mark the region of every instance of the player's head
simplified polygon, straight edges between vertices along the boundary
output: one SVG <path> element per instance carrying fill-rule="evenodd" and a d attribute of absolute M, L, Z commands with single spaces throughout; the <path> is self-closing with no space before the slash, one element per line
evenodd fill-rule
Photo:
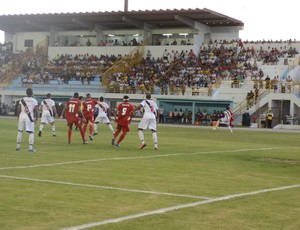
<path fill-rule="evenodd" d="M 227 105 L 226 110 L 230 110 L 230 106 L 228 106 Z"/>
<path fill-rule="evenodd" d="M 89 93 L 87 93 L 86 96 L 87 99 L 90 99 L 91 98 L 91 94 Z"/>
<path fill-rule="evenodd" d="M 49 92 L 46 96 L 47 98 L 51 98 L 51 94 Z"/>
<path fill-rule="evenodd" d="M 129 100 L 129 96 L 125 95 L 123 98 L 123 100 L 124 102 L 128 102 Z"/>
<path fill-rule="evenodd" d="M 78 98 L 79 100 L 83 100 L 83 96 L 79 96 Z"/>
<path fill-rule="evenodd" d="M 146 95 L 146 99 L 151 99 L 151 94 L 147 93 Z"/>
<path fill-rule="evenodd" d="M 74 93 L 74 98 L 79 98 L 79 93 L 77 92 Z"/>
<path fill-rule="evenodd" d="M 104 100 L 104 98 L 102 96 L 99 98 L 100 102 L 103 102 Z"/>
<path fill-rule="evenodd" d="M 30 97 L 33 95 L 33 91 L 32 88 L 27 88 L 26 93 L 27 96 Z"/>

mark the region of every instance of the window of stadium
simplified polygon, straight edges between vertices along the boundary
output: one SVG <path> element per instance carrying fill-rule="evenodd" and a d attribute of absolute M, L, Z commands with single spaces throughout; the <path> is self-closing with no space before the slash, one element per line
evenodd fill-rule
<path fill-rule="evenodd" d="M 24 46 L 27 47 L 33 47 L 33 40 L 31 39 L 29 40 L 25 40 L 24 42 Z"/>

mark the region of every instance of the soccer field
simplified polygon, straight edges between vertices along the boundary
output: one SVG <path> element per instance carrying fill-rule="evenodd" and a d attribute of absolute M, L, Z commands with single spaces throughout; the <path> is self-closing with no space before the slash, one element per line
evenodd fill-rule
<path fill-rule="evenodd" d="M 20 151 L 16 151 L 17 118 L 0 118 L 1 133 L 0 168 L 0 230 L 76 229 L 159 230 L 239 229 L 274 230 L 278 229 L 300 230 L 300 132 L 283 132 L 271 130 L 255 130 L 237 129 L 231 134 L 227 128 L 220 128 L 215 131 L 208 127 L 179 127 L 164 125 L 158 125 L 159 150 L 155 152 L 150 131 L 145 131 L 146 148 L 140 150 L 135 123 L 131 127 L 131 132 L 127 135 L 119 148 L 111 145 L 112 134 L 106 125 L 98 126 L 98 135 L 86 145 L 83 145 L 79 133 L 74 130 L 72 145 L 67 144 L 67 129 L 65 121 L 60 120 L 56 121 L 57 137 L 52 137 L 49 125 L 45 126 L 41 137 L 36 136 L 39 124 L 36 125 L 35 144 L 36 153 L 28 153 L 28 134 L 24 133 Z"/>

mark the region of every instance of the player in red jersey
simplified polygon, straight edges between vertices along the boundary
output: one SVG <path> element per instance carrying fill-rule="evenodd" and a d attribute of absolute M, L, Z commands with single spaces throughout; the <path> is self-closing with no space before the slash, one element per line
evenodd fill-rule
<path fill-rule="evenodd" d="M 119 147 L 121 142 L 125 137 L 126 135 L 130 130 L 129 126 L 131 122 L 133 111 L 135 110 L 135 106 L 134 105 L 129 103 L 129 98 L 126 94 L 123 98 L 123 102 L 117 106 L 117 112 L 115 120 L 117 122 L 117 126 L 116 131 L 113 138 L 112 144 L 118 147 Z M 123 132 L 117 141 L 116 144 L 114 143 L 116 138 L 117 138 L 121 131 Z"/>
<path fill-rule="evenodd" d="M 94 115 L 95 105 L 97 105 L 97 104 L 102 108 L 104 108 L 101 103 L 94 99 L 92 99 L 91 94 L 88 93 L 86 96 L 86 100 L 84 100 L 82 104 L 83 106 L 83 115 L 86 121 L 84 123 L 83 130 L 85 134 L 86 130 L 86 129 L 89 124 L 89 136 L 90 140 L 93 140 L 93 136 L 92 138 L 93 133 L 94 119 Z"/>
<path fill-rule="evenodd" d="M 85 119 L 83 115 L 80 106 L 81 108 L 81 102 L 79 99 L 79 94 L 76 92 L 75 91 L 73 98 L 70 99 L 66 104 L 63 110 L 61 117 L 65 117 L 67 121 L 67 126 L 69 127 L 68 132 L 68 143 L 71 144 L 72 140 L 72 130 L 73 124 L 79 129 L 83 142 L 83 144 L 87 144 L 87 141 L 86 143 L 84 132 L 82 128 L 82 121 L 85 122 Z"/>

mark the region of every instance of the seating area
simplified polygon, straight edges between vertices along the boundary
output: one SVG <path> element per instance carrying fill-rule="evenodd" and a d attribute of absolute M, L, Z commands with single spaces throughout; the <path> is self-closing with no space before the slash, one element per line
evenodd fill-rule
<path fill-rule="evenodd" d="M 172 50 L 164 49 L 161 57 L 143 58 L 141 62 L 134 65 L 125 72 L 113 72 L 108 81 L 110 85 L 102 85 L 102 72 L 113 66 L 115 62 L 123 58 L 113 56 L 77 55 L 73 57 L 69 55 L 57 56 L 54 60 L 50 60 L 42 67 L 39 57 L 29 52 L 23 55 L 19 63 L 23 63 L 23 68 L 15 79 L 5 89 L 15 91 L 34 86 L 39 93 L 50 92 L 64 93 L 78 91 L 94 93 L 131 94 L 143 94 L 149 92 L 153 94 L 166 95 L 182 97 L 188 96 L 197 97 L 216 97 L 214 93 L 218 88 L 226 88 L 228 81 L 233 90 L 246 89 L 242 91 L 244 100 L 250 88 L 273 90 L 279 93 L 295 93 L 293 83 L 287 75 L 288 64 L 298 57 L 298 48 L 291 46 L 300 44 L 285 45 L 282 49 L 274 47 L 270 43 L 266 50 L 261 48 L 257 49 L 240 41 L 230 43 L 214 42 L 202 46 L 199 54 L 194 54 L 192 50 L 177 53 Z M 212 118 L 205 118 L 200 124 L 206 125 L 212 122 Z M 265 57 L 269 55 L 276 57 L 276 63 Z M 175 122 L 171 117 L 166 116 L 167 122 Z M 275 85 L 273 77 L 278 80 Z M 231 57 L 236 54 L 235 60 Z M 285 62 L 288 57 L 288 63 Z M 9 61 L 6 65 L 10 65 Z"/>

